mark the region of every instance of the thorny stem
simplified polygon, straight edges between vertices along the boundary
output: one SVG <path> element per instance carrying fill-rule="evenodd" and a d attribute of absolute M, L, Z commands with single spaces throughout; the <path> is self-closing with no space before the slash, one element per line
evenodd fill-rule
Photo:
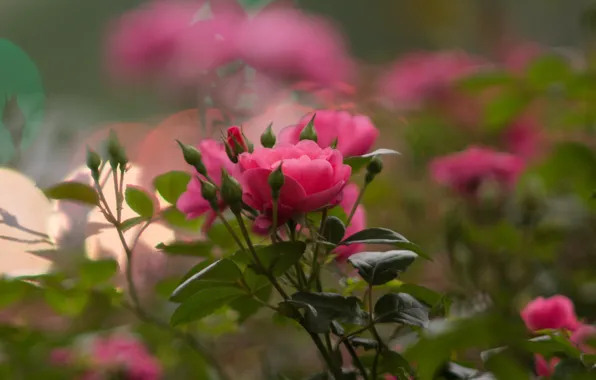
<path fill-rule="evenodd" d="M 131 247 L 127 243 L 119 220 L 121 216 L 115 217 L 111 210 L 100 185 L 98 181 L 95 181 L 95 185 L 100 201 L 100 207 L 106 216 L 109 222 L 113 225 L 117 232 L 127 258 L 127 265 L 125 274 L 129 292 L 132 303 L 131 308 L 133 312 L 140 320 L 154 325 L 162 329 L 183 340 L 192 349 L 205 359 L 214 370 L 218 373 L 218 377 L 222 380 L 230 380 L 221 366 L 210 352 L 210 350 L 202 345 L 194 336 L 175 329 L 168 324 L 151 315 L 144 310 L 141 305 L 136 287 L 134 283 L 133 274 L 132 258 L 134 249 L 141 235 L 152 221 L 150 220 L 141 228 L 135 237 Z M 115 178 L 115 189 L 118 190 L 117 180 Z M 117 198 L 123 193 L 117 193 Z"/>
<path fill-rule="evenodd" d="M 262 263 L 256 252 L 245 224 L 241 214 L 237 213 L 239 214 L 235 214 L 238 221 L 241 231 L 255 262 L 262 271 L 268 278 L 272 284 L 284 299 L 288 299 L 289 297 L 287 294 L 279 284 L 275 277 L 268 271 Z"/>
<path fill-rule="evenodd" d="M 317 235 L 316 238 L 313 250 L 312 269 L 310 277 L 308 281 L 308 289 L 312 286 L 313 282 L 320 283 L 320 278 L 319 280 L 320 272 L 320 266 L 318 260 L 319 240 L 323 234 L 325 225 L 327 218 L 327 209 L 322 209 L 322 215 L 318 233 L 318 237 Z M 318 290 L 321 291 L 321 289 Z"/>

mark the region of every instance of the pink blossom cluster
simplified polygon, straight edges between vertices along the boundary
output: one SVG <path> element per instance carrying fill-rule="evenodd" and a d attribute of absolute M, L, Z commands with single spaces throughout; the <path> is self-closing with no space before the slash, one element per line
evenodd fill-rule
<path fill-rule="evenodd" d="M 351 167 L 344 163 L 344 157 L 363 154 L 370 151 L 378 135 L 378 131 L 367 117 L 360 115 L 352 115 L 344 111 L 321 110 L 315 113 L 314 128 L 318 136 L 317 142 L 309 140 L 300 140 L 299 135 L 307 119 L 313 118 L 309 114 L 295 125 L 287 127 L 272 148 L 256 147 L 253 151 L 242 149 L 235 163 L 226 155 L 226 144 L 241 147 L 249 147 L 238 127 L 229 127 L 227 143 L 208 139 L 200 142 L 197 147 L 201 154 L 209 176 L 217 185 L 221 185 L 221 170 L 224 169 L 243 186 L 243 202 L 260 213 L 253 223 L 255 231 L 269 231 L 273 222 L 273 202 L 271 188 L 268 182 L 269 175 L 281 165 L 284 181 L 278 201 L 277 223 L 280 225 L 303 214 L 337 206 L 349 214 L 355 204 L 359 190 L 355 184 L 350 184 Z M 208 229 L 215 215 L 202 195 L 198 172 L 196 177 L 190 182 L 186 191 L 178 200 L 177 207 L 191 219 L 207 213 Z M 363 229 L 365 224 L 365 212 L 362 206 L 358 206 L 347 229 L 346 236 Z M 356 244 L 337 249 L 338 258 L 343 259 L 363 248 Z M 338 143 L 336 148 L 330 147 L 336 139 Z M 223 211 L 226 206 L 223 201 L 219 203 Z"/>
<path fill-rule="evenodd" d="M 207 75 L 213 75 L 213 70 L 238 59 L 273 78 L 306 80 L 321 84 L 331 84 L 347 80 L 351 76 L 352 65 L 341 37 L 331 25 L 321 18 L 305 14 L 289 6 L 268 6 L 251 18 L 235 0 L 211 1 L 209 5 L 212 14 L 210 18 L 197 20 L 197 12 L 205 2 L 161 1 L 155 0 L 147 5 L 124 14 L 110 26 L 107 42 L 107 65 L 111 72 L 119 78 L 132 79 L 156 76 L 172 80 L 196 83 Z"/>
<path fill-rule="evenodd" d="M 100 380 L 112 375 L 123 375 L 126 380 L 158 380 L 162 378 L 162 367 L 156 358 L 152 356 L 145 346 L 137 340 L 129 337 L 113 335 L 115 336 L 95 338 L 91 343 L 87 350 L 59 349 L 52 351 L 50 359 L 54 365 L 83 367 L 85 370 L 80 380 Z"/>
<path fill-rule="evenodd" d="M 596 327 L 582 323 L 578 318 L 576 314 L 573 302 L 567 297 L 560 295 L 556 295 L 549 298 L 538 297 L 525 306 L 521 313 L 521 316 L 529 330 L 533 332 L 549 329 L 563 330 L 565 332 L 570 334 L 570 341 L 578 347 L 583 353 L 596 354 L 596 349 L 588 344 L 589 339 L 596 338 Z M 536 354 L 536 373 L 540 376 L 548 377 L 552 375 L 555 367 L 559 360 L 558 358 L 553 358 L 547 361 L 544 357 Z"/>

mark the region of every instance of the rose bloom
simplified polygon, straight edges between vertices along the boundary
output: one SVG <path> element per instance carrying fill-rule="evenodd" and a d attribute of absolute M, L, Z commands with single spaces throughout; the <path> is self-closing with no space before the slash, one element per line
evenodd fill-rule
<path fill-rule="evenodd" d="M 242 60 L 259 71 L 266 73 L 273 77 L 295 79 L 311 81 L 323 84 L 329 84 L 344 81 L 350 78 L 352 69 L 352 63 L 345 50 L 344 42 L 337 32 L 321 18 L 306 14 L 294 9 L 282 7 L 278 8 L 273 7 L 258 13 L 253 19 L 244 23 L 239 29 L 236 47 Z"/>
<path fill-rule="evenodd" d="M 238 163 L 242 170 L 243 198 L 244 202 L 262 213 L 255 222 L 256 228 L 263 230 L 269 227 L 272 221 L 272 209 L 273 203 L 268 178 L 271 173 L 281 164 L 284 177 L 284 184 L 281 189 L 278 204 L 278 223 L 282 224 L 297 214 L 315 211 L 330 206 L 338 204 L 341 198 L 341 192 L 344 188 L 351 174 L 351 167 L 343 163 L 343 156 L 338 150 L 319 147 L 315 142 L 308 140 L 303 140 L 294 145 L 282 143 L 273 148 L 258 148 L 252 153 L 241 153 Z"/>
<path fill-rule="evenodd" d="M 317 134 L 317 142 L 322 148 L 330 146 L 337 139 L 337 148 L 342 154 L 345 157 L 362 155 L 370 151 L 378 136 L 379 132 L 373 124 L 369 117 L 362 115 L 353 115 L 346 111 L 322 110 L 315 112 L 314 127 Z M 279 137 L 279 141 L 295 144 L 300 140 L 300 134 L 311 119 L 312 119 L 313 113 L 304 116 L 296 126 L 291 126 L 284 129 Z"/>
<path fill-rule="evenodd" d="M 513 186 L 523 169 L 524 165 L 523 161 L 519 158 L 511 154 L 498 152 L 485 148 L 472 146 L 461 152 L 437 158 L 431 162 L 430 167 L 431 175 L 434 180 L 439 183 L 450 187 L 459 193 L 465 196 L 475 196 L 480 184 L 485 180 L 492 179 L 506 188 Z"/>
<path fill-rule="evenodd" d="M 107 65 L 111 73 L 117 77 L 125 79 L 136 78 L 142 78 L 159 72 L 169 65 L 176 52 L 179 39 L 188 29 L 197 10 L 193 5 L 175 2 L 152 2 L 151 4 L 124 14 L 120 18 L 110 25 L 107 41 Z"/>
<path fill-rule="evenodd" d="M 358 205 L 349 226 L 347 226 L 344 238 L 348 238 L 355 233 L 365 229 L 366 225 L 366 213 L 364 208 L 362 205 Z M 353 184 L 349 184 L 344 188 L 343 195 L 340 205 L 348 217 L 357 200 L 359 192 L 360 191 L 357 185 Z M 354 244 L 350 245 L 337 247 L 334 251 L 336 253 L 338 261 L 344 261 L 350 256 L 361 251 L 365 245 L 362 244 Z"/>
<path fill-rule="evenodd" d="M 237 178 L 240 176 L 239 167 L 230 161 L 225 151 L 224 144 L 215 140 L 207 139 L 200 142 L 197 148 L 202 153 L 202 160 L 209 176 L 217 185 L 221 185 L 222 168 L 226 170 L 230 175 Z M 196 218 L 206 214 L 207 218 L 203 226 L 203 230 L 209 229 L 217 216 L 215 211 L 211 207 L 208 201 L 203 198 L 201 194 L 201 184 L 197 176 L 202 176 L 197 173 L 195 173 L 188 185 L 186 190 L 180 197 L 177 202 L 176 207 L 181 211 L 186 214 L 189 219 Z M 226 206 L 220 198 L 219 205 L 222 210 Z"/>
<path fill-rule="evenodd" d="M 575 312 L 573 302 L 567 297 L 560 295 L 556 295 L 549 298 L 539 297 L 528 303 L 522 311 L 521 316 L 529 330 L 534 331 L 546 329 L 565 329 L 575 331 L 580 325 Z"/>
<path fill-rule="evenodd" d="M 394 105 L 402 109 L 418 108 L 431 99 L 443 94 L 446 90 L 458 80 L 474 72 L 485 63 L 481 60 L 459 51 L 447 51 L 445 52 L 422 52 L 410 54 L 396 62 L 386 75 L 382 76 L 379 83 L 379 91 L 382 96 L 391 100 Z"/>
<path fill-rule="evenodd" d="M 541 151 L 544 141 L 543 134 L 538 124 L 537 118 L 533 115 L 522 115 L 522 116 L 513 121 L 504 132 L 503 139 L 507 147 L 508 151 L 526 160 L 534 159 Z"/>

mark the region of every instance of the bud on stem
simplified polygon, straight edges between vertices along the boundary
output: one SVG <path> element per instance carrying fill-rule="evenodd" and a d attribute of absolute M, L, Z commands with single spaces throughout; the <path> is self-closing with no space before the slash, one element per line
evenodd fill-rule
<path fill-rule="evenodd" d="M 204 199 L 208 201 L 210 205 L 213 210 L 218 211 L 219 209 L 217 193 L 216 187 L 211 183 L 198 178 L 201 183 L 201 194 Z"/>
<path fill-rule="evenodd" d="M 272 129 L 272 123 L 270 123 L 266 130 L 264 132 L 260 137 L 261 145 L 266 148 L 271 148 L 275 145 L 276 141 L 276 137 L 273 132 Z"/>
<path fill-rule="evenodd" d="M 243 193 L 242 188 L 240 184 L 235 178 L 231 177 L 225 169 L 222 169 L 221 196 L 223 200 L 230 208 L 235 214 L 239 214 L 242 208 L 242 197 Z"/>
<path fill-rule="evenodd" d="M 282 168 L 283 162 L 282 161 L 278 167 L 275 170 L 271 172 L 268 178 L 268 183 L 271 189 L 272 198 L 274 201 L 278 200 L 280 196 L 280 192 L 285 182 L 285 178 L 283 174 Z"/>
<path fill-rule="evenodd" d="M 120 143 L 116 134 L 112 129 L 109 136 L 107 145 L 108 155 L 109 161 L 111 166 L 114 171 L 119 167 L 122 172 L 126 171 L 126 166 L 128 162 L 128 158 L 124 149 Z"/>
<path fill-rule="evenodd" d="M 185 162 L 190 165 L 194 167 L 198 173 L 204 176 L 207 176 L 207 171 L 202 161 L 202 156 L 199 150 L 192 146 L 193 145 L 184 144 L 178 140 L 176 140 L 180 147 L 182 151 Z"/>
<path fill-rule="evenodd" d="M 316 115 L 314 113 L 311 119 L 307 124 L 300 134 L 299 139 L 300 141 L 305 140 L 311 140 L 315 142 L 319 141 L 318 140 L 318 139 L 316 131 L 314 127 L 314 122 Z"/>
<path fill-rule="evenodd" d="M 94 151 L 89 148 L 91 147 L 87 147 L 87 155 L 86 164 L 89 169 L 90 169 L 92 177 L 96 183 L 99 179 L 99 168 L 101 165 L 101 157 Z"/>
<path fill-rule="evenodd" d="M 369 184 L 382 170 L 383 169 L 383 165 L 381 160 L 378 156 L 374 156 L 367 166 L 367 170 L 365 178 L 365 184 Z"/>

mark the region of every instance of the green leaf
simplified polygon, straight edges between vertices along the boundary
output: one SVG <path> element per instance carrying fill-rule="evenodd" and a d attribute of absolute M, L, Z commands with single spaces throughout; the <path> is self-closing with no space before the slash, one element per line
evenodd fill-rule
<path fill-rule="evenodd" d="M 534 60 L 527 69 L 526 78 L 529 84 L 540 89 L 544 88 L 551 84 L 568 80 L 571 76 L 572 72 L 567 60 L 563 57 L 559 55 L 547 55 Z"/>
<path fill-rule="evenodd" d="M 238 247 L 235 241 L 231 238 L 230 233 L 226 227 L 221 223 L 216 223 L 208 230 L 207 235 L 208 239 L 218 246 L 224 249 L 237 249 Z M 237 236 L 242 236 L 241 230 L 237 220 L 231 220 L 228 222 L 231 228 Z"/>
<path fill-rule="evenodd" d="M 140 216 L 136 217 L 135 217 L 124 220 L 120 225 L 122 230 L 125 232 L 137 225 L 148 220 L 144 217 Z"/>
<path fill-rule="evenodd" d="M 564 359 L 556 364 L 554 371 L 551 378 L 553 380 L 587 380 L 595 378 L 595 373 L 590 373 L 590 372 L 579 359 Z"/>
<path fill-rule="evenodd" d="M 140 216 L 148 219 L 152 218 L 155 212 L 155 206 L 153 201 L 150 195 L 140 188 L 133 186 L 127 186 L 125 193 L 125 200 L 128 206 L 135 212 Z"/>
<path fill-rule="evenodd" d="M 58 313 L 66 316 L 73 317 L 80 315 L 88 304 L 89 298 L 89 294 L 78 289 L 65 289 L 47 288 L 44 293 L 44 297 L 49 306 Z"/>
<path fill-rule="evenodd" d="M 406 359 L 400 354 L 394 351 L 388 350 L 384 350 L 381 357 L 380 364 L 380 368 L 382 372 L 394 374 L 399 374 L 402 376 L 398 379 L 409 379 L 412 377 L 407 377 L 406 374 L 411 374 L 413 371 L 410 365 Z"/>
<path fill-rule="evenodd" d="M 501 93 L 488 103 L 484 111 L 484 119 L 490 131 L 497 132 L 501 131 L 504 128 L 520 114 L 528 104 L 529 100 L 528 98 L 518 91 L 509 90 Z"/>
<path fill-rule="evenodd" d="M 172 315 L 170 321 L 171 326 L 175 326 L 199 320 L 207 316 L 245 294 L 243 290 L 237 287 L 222 286 L 220 287 L 214 287 L 201 290 L 195 293 L 181 304 L 177 308 Z"/>
<path fill-rule="evenodd" d="M 323 237 L 326 241 L 334 244 L 338 244 L 341 241 L 345 234 L 346 228 L 343 222 L 337 217 L 331 216 L 326 219 L 325 225 L 323 231 Z"/>
<path fill-rule="evenodd" d="M 99 205 L 99 198 L 95 189 L 82 183 L 74 182 L 63 182 L 44 190 L 45 195 L 50 199 L 63 200 L 67 200 L 97 206 Z"/>
<path fill-rule="evenodd" d="M 301 259 L 306 249 L 306 243 L 301 241 L 293 241 L 291 242 L 283 242 L 256 248 L 256 253 L 264 266 L 269 271 L 276 277 L 282 276 L 284 274 Z"/>
<path fill-rule="evenodd" d="M 27 294 L 34 286 L 24 281 L 21 281 L 14 279 L 0 277 L 0 309 L 8 306 L 23 299 Z"/>
<path fill-rule="evenodd" d="M 344 163 L 352 167 L 352 172 L 353 174 L 360 170 L 368 165 L 375 156 L 384 155 L 399 155 L 400 153 L 396 151 L 389 149 L 377 149 L 377 150 L 367 154 L 360 156 L 356 156 L 344 158 Z"/>
<path fill-rule="evenodd" d="M 475 74 L 466 76 L 457 83 L 456 85 L 463 90 L 477 92 L 499 86 L 508 86 L 515 83 L 515 79 L 509 72 L 492 70 L 493 71 L 485 71 Z"/>
<path fill-rule="evenodd" d="M 179 210 L 174 207 L 175 206 L 171 206 L 161 211 L 162 218 L 169 226 L 183 229 L 195 232 L 199 230 L 203 224 L 204 218 L 200 217 L 199 218 L 187 219 L 187 216 Z"/>
<path fill-rule="evenodd" d="M 418 257 L 414 252 L 408 251 L 403 251 L 393 250 L 395 251 L 377 252 L 363 252 L 350 256 L 348 260 L 358 271 L 361 277 L 368 283 L 372 285 L 382 285 L 396 278 L 399 274 L 407 269 L 414 261 Z"/>
<path fill-rule="evenodd" d="M 235 300 L 230 303 L 230 307 L 235 310 L 239 313 L 239 318 L 238 322 L 242 323 L 255 314 L 260 309 L 264 306 L 262 303 L 256 300 L 251 296 L 243 296 Z M 267 284 L 256 291 L 254 294 L 255 297 L 263 302 L 268 302 L 271 296 L 273 288 L 271 284 Z"/>
<path fill-rule="evenodd" d="M 544 356 L 544 357 L 549 358 L 561 355 L 572 358 L 580 358 L 581 352 L 577 347 L 577 346 L 564 337 L 555 333 L 551 335 L 547 335 L 534 338 L 527 341 L 522 345 L 527 351 Z"/>
<path fill-rule="evenodd" d="M 183 302 L 197 292 L 216 287 L 239 287 L 239 281 L 242 277 L 242 274 L 234 262 L 228 259 L 221 259 L 211 264 L 195 274 L 184 280 L 175 290 L 172 294 L 171 300 L 178 303 Z"/>
<path fill-rule="evenodd" d="M 425 259 L 432 261 L 432 259 L 422 252 L 421 248 L 408 240 L 402 235 L 396 232 L 386 228 L 369 228 L 353 234 L 339 243 L 339 245 L 362 244 L 384 244 L 391 245 L 399 249 L 408 250 L 414 252 L 419 256 Z"/>
<path fill-rule="evenodd" d="M 167 244 L 159 243 L 155 248 L 160 250 L 168 254 L 172 255 L 176 255 L 198 257 L 208 257 L 212 254 L 213 246 L 209 241 L 192 241 L 188 242 L 182 241 L 176 241 Z"/>
<path fill-rule="evenodd" d="M 170 204 L 175 205 L 179 197 L 185 192 L 191 177 L 189 173 L 181 171 L 170 171 L 155 178 L 153 182 L 155 189 L 161 196 L 165 200 Z"/>
<path fill-rule="evenodd" d="M 426 287 L 414 284 L 403 284 L 398 287 L 400 293 L 406 293 L 412 296 L 425 304 L 430 307 L 434 307 L 444 301 L 444 296 Z"/>
<path fill-rule="evenodd" d="M 424 327 L 429 323 L 428 309 L 411 295 L 404 293 L 390 293 L 382 296 L 376 303 L 374 308 L 375 320 L 379 323 L 399 323 L 414 326 Z"/>
<path fill-rule="evenodd" d="M 366 322 L 366 313 L 360 308 L 360 302 L 356 296 L 344 297 L 338 294 L 332 293 L 317 293 L 297 292 L 291 296 L 291 300 L 280 303 L 290 305 L 305 310 L 305 323 L 306 327 L 310 332 L 317 333 L 322 333 L 330 331 L 330 325 L 333 319 L 343 323 L 359 324 L 360 325 Z"/>
<path fill-rule="evenodd" d="M 115 276 L 119 268 L 117 261 L 110 259 L 105 259 L 103 260 L 90 260 L 83 263 L 80 268 L 80 274 L 81 282 L 87 286 L 94 286 L 108 281 Z"/>

